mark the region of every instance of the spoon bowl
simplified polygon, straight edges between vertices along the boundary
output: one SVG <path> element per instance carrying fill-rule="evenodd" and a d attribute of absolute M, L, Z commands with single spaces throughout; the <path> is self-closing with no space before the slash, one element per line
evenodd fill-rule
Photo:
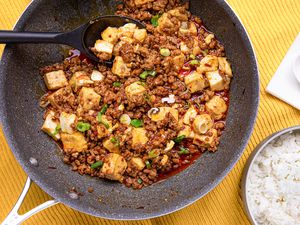
<path fill-rule="evenodd" d="M 120 27 L 128 23 L 132 23 L 136 24 L 140 28 L 145 28 L 144 24 L 134 19 L 127 17 L 123 16 L 111 15 L 104 15 L 92 20 L 85 24 L 80 26 L 72 31 L 64 33 L 60 32 L 24 32 L 4 31 L 0 31 L 0 43 L 6 44 L 23 43 L 52 43 L 63 44 L 68 45 L 78 50 L 87 57 L 92 60 L 96 62 L 100 62 L 99 60 L 91 50 L 90 48 L 94 46 L 96 40 L 100 38 L 102 32 L 108 27 Z M 112 66 L 112 60 L 107 61 L 102 61 L 108 66 Z"/>

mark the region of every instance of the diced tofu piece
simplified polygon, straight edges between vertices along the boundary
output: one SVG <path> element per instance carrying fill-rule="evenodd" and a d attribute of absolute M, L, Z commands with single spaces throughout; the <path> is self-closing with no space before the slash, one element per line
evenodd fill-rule
<path fill-rule="evenodd" d="M 166 148 L 164 150 L 165 153 L 170 152 L 168 151 L 172 150 L 173 146 L 174 148 L 175 142 L 171 140 L 172 141 L 168 142 Z"/>
<path fill-rule="evenodd" d="M 211 90 L 214 91 L 220 91 L 225 89 L 225 83 L 222 76 L 219 73 L 219 71 L 214 71 L 212 72 L 208 72 L 207 71 L 206 76 L 209 82 Z"/>
<path fill-rule="evenodd" d="M 62 133 L 61 135 L 61 139 L 63 144 L 63 147 L 64 151 L 69 152 L 81 152 L 85 150 L 87 150 L 88 146 L 84 136 L 82 133 L 78 132 L 74 132 L 73 134 Z"/>
<path fill-rule="evenodd" d="M 143 4 L 149 3 L 155 1 L 153 0 L 134 0 L 135 5 L 138 6 L 145 5 Z"/>
<path fill-rule="evenodd" d="M 203 135 L 195 135 L 193 142 L 193 144 L 198 145 L 200 147 L 202 147 L 211 148 L 216 146 L 216 140 L 218 136 L 217 135 L 217 131 L 216 129 L 212 129 L 208 131 L 207 134 Z"/>
<path fill-rule="evenodd" d="M 113 66 L 112 69 L 112 73 L 113 73 L 117 75 L 122 78 L 129 76 L 130 76 L 130 68 L 128 68 L 126 64 L 123 60 L 121 56 L 116 56 L 114 60 Z"/>
<path fill-rule="evenodd" d="M 199 45 L 199 41 L 197 37 L 194 38 L 193 48 L 192 51 L 194 52 L 192 52 L 194 56 L 199 55 L 201 53 L 201 49 Z"/>
<path fill-rule="evenodd" d="M 146 29 L 136 29 L 134 32 L 133 38 L 139 41 L 139 42 L 143 42 L 147 36 L 147 32 Z"/>
<path fill-rule="evenodd" d="M 125 36 L 124 37 L 120 37 L 120 42 L 124 42 L 126 44 L 131 44 L 135 42 L 135 39 Z"/>
<path fill-rule="evenodd" d="M 60 89 L 56 91 L 47 97 L 47 98 L 51 105 L 55 108 L 63 108 L 65 103 L 59 99 L 73 99 L 75 98 L 73 92 L 72 94 L 72 90 L 70 86 L 66 86 L 66 87 Z"/>
<path fill-rule="evenodd" d="M 53 71 L 45 74 L 44 76 L 44 80 L 46 85 L 49 90 L 56 90 L 63 87 L 68 85 L 68 82 L 66 78 L 65 74 L 63 70 L 59 70 L 57 71 Z"/>
<path fill-rule="evenodd" d="M 122 180 L 122 176 L 124 173 L 127 167 L 127 163 L 124 158 L 120 155 L 115 153 L 111 153 L 106 156 L 105 161 L 101 169 L 101 172 L 104 174 L 105 178 L 112 180 L 116 180 L 120 181 Z"/>
<path fill-rule="evenodd" d="M 158 26 L 157 28 L 160 33 L 165 33 L 164 29 L 169 28 L 171 28 L 175 26 L 171 20 L 171 15 L 167 13 L 164 13 L 158 20 Z"/>
<path fill-rule="evenodd" d="M 115 153 L 119 153 L 119 147 L 118 143 L 113 143 L 111 139 L 111 138 L 104 140 L 103 143 L 103 147 L 109 151 L 110 152 Z"/>
<path fill-rule="evenodd" d="M 173 62 L 175 66 L 175 68 L 177 71 L 181 69 L 183 67 L 185 60 L 185 56 L 182 52 L 181 54 L 176 56 L 173 58 Z"/>
<path fill-rule="evenodd" d="M 179 137 L 180 136 L 184 135 L 186 139 L 187 138 L 194 138 L 195 134 L 192 130 L 190 126 L 184 126 L 182 130 L 180 130 L 177 136 Z"/>
<path fill-rule="evenodd" d="M 222 118 L 226 112 L 227 111 L 227 107 L 226 103 L 222 98 L 218 96 L 214 96 L 213 98 L 208 101 L 205 105 L 207 111 L 212 113 L 214 118 L 217 119 L 217 120 Z"/>
<path fill-rule="evenodd" d="M 194 22 L 183 22 L 182 21 L 181 26 L 179 30 L 179 34 L 183 36 L 197 36 L 197 28 Z"/>
<path fill-rule="evenodd" d="M 82 87 L 87 85 L 92 84 L 94 83 L 87 74 L 86 72 L 82 71 L 79 71 L 75 72 L 70 80 L 70 84 L 73 89 L 75 92 L 81 88 Z"/>
<path fill-rule="evenodd" d="M 108 27 L 102 32 L 101 36 L 103 40 L 110 43 L 114 45 L 115 44 L 117 43 L 119 36 L 118 32 L 118 28 L 114 27 Z"/>
<path fill-rule="evenodd" d="M 193 120 L 194 120 L 197 115 L 197 112 L 194 106 L 191 106 L 185 114 L 183 118 L 183 123 L 187 125 L 191 125 L 192 121 Z"/>
<path fill-rule="evenodd" d="M 205 39 L 204 39 L 206 44 L 209 45 L 214 37 L 215 37 L 214 34 L 208 34 Z"/>
<path fill-rule="evenodd" d="M 132 99 L 136 96 L 143 94 L 143 93 L 147 91 L 146 90 L 144 86 L 140 85 L 139 82 L 135 82 L 131 84 L 125 88 L 125 92 L 128 99 Z"/>
<path fill-rule="evenodd" d="M 101 96 L 96 93 L 93 88 L 90 88 L 84 87 L 80 90 L 79 95 L 79 103 L 83 110 L 87 111 L 91 109 L 95 108 L 98 106 L 101 99 Z"/>
<path fill-rule="evenodd" d="M 132 143 L 133 147 L 135 145 L 143 145 L 147 143 L 148 141 L 148 139 L 146 135 L 146 131 L 145 128 L 133 128 L 132 131 Z"/>
<path fill-rule="evenodd" d="M 76 115 L 74 114 L 69 114 L 65 112 L 62 112 L 60 115 L 60 119 L 61 131 L 65 133 L 72 134 L 74 133 L 74 128 L 73 130 L 72 126 L 75 122 L 76 118 Z"/>
<path fill-rule="evenodd" d="M 100 72 L 97 70 L 93 70 L 92 74 L 91 75 L 91 80 L 94 81 L 102 81 L 104 79 L 104 75 Z"/>
<path fill-rule="evenodd" d="M 168 10 L 168 14 L 170 14 L 172 16 L 177 18 L 178 20 L 183 21 L 187 21 L 188 19 L 188 14 L 184 7 L 178 7 L 176 8 L 169 11 Z"/>
<path fill-rule="evenodd" d="M 230 77 L 232 77 L 232 70 L 230 64 L 225 57 L 218 57 L 219 67 L 220 71 L 224 72 L 224 73 Z"/>
<path fill-rule="evenodd" d="M 114 45 L 106 41 L 102 40 L 97 40 L 94 47 L 97 52 L 103 53 L 112 54 Z"/>
<path fill-rule="evenodd" d="M 186 76 L 184 80 L 186 85 L 192 94 L 193 93 L 200 91 L 207 87 L 207 83 L 205 79 L 202 74 L 199 73 L 195 71 L 193 71 L 193 72 Z"/>
<path fill-rule="evenodd" d="M 167 164 L 169 157 L 167 155 L 163 155 L 163 156 L 160 163 L 161 163 L 162 166 L 165 166 Z"/>
<path fill-rule="evenodd" d="M 182 51 L 185 55 L 186 54 L 190 53 L 191 49 L 189 48 L 188 47 L 184 42 L 182 42 L 180 43 L 180 47 L 181 53 Z"/>
<path fill-rule="evenodd" d="M 195 117 L 195 119 L 193 123 L 193 127 L 194 131 L 198 134 L 204 134 L 213 127 L 213 122 L 210 115 L 208 114 L 203 114 Z"/>
<path fill-rule="evenodd" d="M 102 115 L 102 121 L 109 125 L 109 127 L 107 130 L 106 127 L 103 125 L 102 124 L 97 126 L 97 136 L 98 138 L 102 138 L 106 136 L 112 132 L 112 127 L 113 129 L 112 123 L 109 119 L 108 121 L 105 115 Z"/>
<path fill-rule="evenodd" d="M 200 73 L 210 72 L 218 70 L 219 63 L 218 62 L 218 58 L 216 56 L 209 55 L 205 56 L 200 62 L 200 66 L 197 68 L 197 72 Z"/>
<path fill-rule="evenodd" d="M 132 23 L 128 23 L 123 26 L 118 28 L 118 33 L 120 37 L 125 37 L 123 36 L 127 37 L 132 38 L 135 30 L 136 30 L 137 27 L 136 24 Z"/>
<path fill-rule="evenodd" d="M 152 121 L 157 121 L 155 122 L 163 120 L 167 115 L 169 113 L 174 117 L 177 122 L 178 120 L 178 110 L 175 109 L 170 107 L 159 107 L 159 112 L 154 114 L 154 113 L 150 115 Z"/>
<path fill-rule="evenodd" d="M 140 171 L 144 169 L 145 165 L 145 164 L 142 159 L 138 157 L 135 157 L 131 159 L 129 163 L 134 167 L 138 169 Z"/>
<path fill-rule="evenodd" d="M 57 129 L 59 125 L 59 122 L 54 120 L 54 112 L 52 111 L 50 111 L 46 117 L 46 118 L 43 125 L 41 129 L 43 131 L 53 138 L 54 140 L 58 140 L 60 139 L 60 135 Z"/>
<path fill-rule="evenodd" d="M 121 47 L 125 44 L 126 44 L 128 43 L 124 41 L 120 41 L 118 42 L 114 45 L 113 54 L 115 57 L 119 56 L 120 55 L 120 51 Z"/>

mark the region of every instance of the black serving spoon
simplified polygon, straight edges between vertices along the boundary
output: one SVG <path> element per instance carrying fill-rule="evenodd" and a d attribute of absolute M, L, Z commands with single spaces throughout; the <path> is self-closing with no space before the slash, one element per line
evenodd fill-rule
<path fill-rule="evenodd" d="M 72 31 L 63 33 L 64 32 L 28 32 L 6 31 L 0 31 L 0 43 L 6 44 L 17 43 L 50 43 L 63 44 L 68 45 L 77 49 L 91 60 L 98 62 L 99 60 L 90 49 L 90 47 L 93 47 L 97 39 L 99 39 L 102 31 L 109 27 L 118 27 L 122 26 L 127 23 L 132 23 L 136 24 L 140 28 L 145 28 L 145 26 L 140 22 L 131 18 L 126 17 L 122 16 L 110 15 L 101 16 L 79 27 Z M 103 61 L 107 66 L 111 66 L 113 61 Z"/>

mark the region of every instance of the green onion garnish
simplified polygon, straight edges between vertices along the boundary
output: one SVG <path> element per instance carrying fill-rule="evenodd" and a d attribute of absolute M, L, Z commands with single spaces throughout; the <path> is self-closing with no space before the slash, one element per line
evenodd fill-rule
<path fill-rule="evenodd" d="M 185 135 L 181 135 L 172 140 L 176 143 L 179 143 L 185 138 L 187 137 Z"/>
<path fill-rule="evenodd" d="M 102 115 L 100 111 L 97 116 L 97 118 L 98 122 L 104 125 L 106 129 L 109 129 L 110 126 L 109 125 L 107 122 L 102 120 Z"/>
<path fill-rule="evenodd" d="M 141 79 L 146 79 L 148 75 L 153 76 L 153 77 L 156 76 L 157 72 L 154 70 L 150 70 L 152 71 L 145 71 L 143 72 L 139 75 Z"/>
<path fill-rule="evenodd" d="M 165 57 L 170 56 L 171 53 L 169 49 L 167 48 L 164 48 L 160 49 L 160 54 Z"/>
<path fill-rule="evenodd" d="M 148 152 L 148 157 L 151 158 L 155 158 L 159 155 L 157 151 L 155 150 L 151 150 L 153 151 Z"/>
<path fill-rule="evenodd" d="M 157 72 L 154 70 L 150 71 L 148 71 L 148 75 L 153 76 L 153 77 L 156 76 Z"/>
<path fill-rule="evenodd" d="M 142 182 L 144 181 L 140 178 L 138 178 L 137 182 L 140 184 L 144 183 Z"/>
<path fill-rule="evenodd" d="M 88 123 L 82 122 L 78 122 L 76 127 L 78 131 L 83 132 L 84 132 L 90 129 L 91 127 L 92 126 Z"/>
<path fill-rule="evenodd" d="M 189 57 L 192 59 L 195 59 L 196 58 L 195 55 L 191 54 Z"/>
<path fill-rule="evenodd" d="M 110 139 L 111 142 L 117 146 L 120 146 L 120 141 L 115 137 L 114 137 Z"/>
<path fill-rule="evenodd" d="M 61 125 L 59 124 L 58 124 L 55 129 L 52 135 L 55 136 L 58 134 L 60 129 L 61 129 Z"/>
<path fill-rule="evenodd" d="M 143 125 L 143 121 L 138 119 L 133 119 L 132 121 L 131 119 L 130 125 L 136 128 L 142 127 Z"/>
<path fill-rule="evenodd" d="M 108 106 L 106 103 L 102 108 L 100 112 L 101 115 L 104 115 L 106 112 L 108 108 Z"/>
<path fill-rule="evenodd" d="M 148 170 L 149 169 L 151 168 L 151 164 L 149 160 L 148 159 L 145 163 Z"/>
<path fill-rule="evenodd" d="M 159 25 L 158 22 L 158 21 L 161 16 L 161 15 L 158 14 L 154 16 L 151 18 L 151 24 L 155 27 L 157 27 Z"/>
<path fill-rule="evenodd" d="M 113 86 L 116 87 L 121 87 L 121 82 L 117 81 L 113 83 Z"/>
<path fill-rule="evenodd" d="M 140 78 L 145 79 L 146 79 L 146 78 L 148 75 L 148 71 L 144 71 L 144 72 L 140 74 Z"/>
<path fill-rule="evenodd" d="M 181 155 L 184 154 L 189 154 L 189 150 L 187 148 L 181 147 L 180 146 L 180 151 L 177 153 Z"/>
<path fill-rule="evenodd" d="M 102 161 L 98 161 L 90 166 L 92 167 L 90 168 L 95 169 L 99 167 L 102 167 L 103 166 L 103 162 Z"/>
<path fill-rule="evenodd" d="M 199 63 L 199 61 L 194 59 L 195 60 L 190 61 L 190 63 L 188 64 L 193 65 L 198 65 Z"/>

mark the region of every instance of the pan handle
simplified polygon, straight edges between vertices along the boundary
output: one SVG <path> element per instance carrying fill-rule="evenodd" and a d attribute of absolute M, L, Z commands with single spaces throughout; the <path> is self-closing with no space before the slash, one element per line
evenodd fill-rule
<path fill-rule="evenodd" d="M 58 203 L 60 203 L 56 200 L 50 200 L 34 208 L 28 212 L 22 215 L 20 215 L 19 216 L 18 211 L 30 187 L 31 183 L 31 179 L 28 177 L 25 184 L 22 192 L 20 196 L 15 205 L 4 221 L 3 221 L 1 225 L 18 225 L 25 221 L 27 219 L 40 211 L 41 211 Z"/>

